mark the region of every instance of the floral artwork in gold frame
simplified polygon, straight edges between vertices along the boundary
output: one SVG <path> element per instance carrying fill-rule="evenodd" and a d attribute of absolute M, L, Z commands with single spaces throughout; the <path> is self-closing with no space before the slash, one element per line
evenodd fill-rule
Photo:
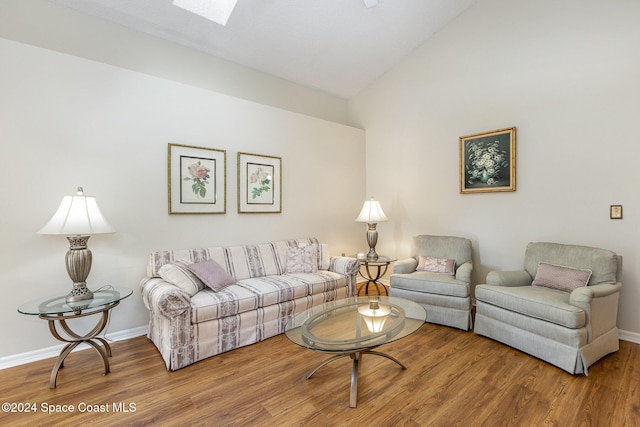
<path fill-rule="evenodd" d="M 282 188 L 282 160 L 280 157 L 238 152 L 238 213 L 282 213 L 282 198 L 281 194 Z"/>
<path fill-rule="evenodd" d="M 210 148 L 168 143 L 168 206 L 169 214 L 226 214 L 226 151 Z"/>
<path fill-rule="evenodd" d="M 481 133 L 459 137 L 460 147 L 460 193 L 499 192 L 516 191 L 516 128 L 512 127 Z"/>

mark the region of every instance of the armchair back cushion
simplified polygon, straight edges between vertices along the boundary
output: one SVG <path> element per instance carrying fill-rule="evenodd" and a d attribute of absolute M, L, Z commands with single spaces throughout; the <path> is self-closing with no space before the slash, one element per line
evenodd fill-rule
<path fill-rule="evenodd" d="M 540 262 L 572 267 L 578 269 L 587 269 L 592 271 L 591 277 L 589 278 L 588 285 L 592 285 L 604 283 L 616 283 L 618 270 L 618 257 L 614 252 L 603 249 L 572 245 L 563 245 L 555 243 L 538 242 L 528 243 L 525 254 L 524 267 L 533 280 L 536 276 L 538 268 Z"/>
<path fill-rule="evenodd" d="M 414 259 L 419 260 L 421 256 L 442 259 L 454 259 L 456 268 L 465 263 L 472 261 L 472 246 L 470 240 L 458 237 L 444 236 L 421 235 L 413 237 L 411 254 Z"/>

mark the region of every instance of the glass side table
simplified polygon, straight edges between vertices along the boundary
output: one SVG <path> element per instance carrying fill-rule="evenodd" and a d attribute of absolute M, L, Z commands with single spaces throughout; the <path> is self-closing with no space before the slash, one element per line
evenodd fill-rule
<path fill-rule="evenodd" d="M 380 286 L 388 296 L 388 288 L 379 279 L 386 274 L 388 268 L 391 263 L 397 261 L 397 259 L 384 256 L 378 256 L 378 258 L 374 260 L 370 260 L 364 257 L 353 256 L 359 260 L 361 266 L 365 266 L 366 276 L 362 273 L 361 269 L 359 272 L 360 276 L 366 280 L 365 294 L 368 294 L 369 285 L 371 284 L 375 285 L 379 295 L 383 295 L 380 292 Z M 377 270 L 373 273 L 370 267 L 376 267 Z"/>
<path fill-rule="evenodd" d="M 48 321 L 51 334 L 57 339 L 68 344 L 61 351 L 51 373 L 50 380 L 50 389 L 56 388 L 56 381 L 59 369 L 63 367 L 64 360 L 79 344 L 85 343 L 94 348 L 102 358 L 106 375 L 110 372 L 108 357 L 112 356 L 111 349 L 106 339 L 97 336 L 105 329 L 108 322 L 110 310 L 117 306 L 119 302 L 133 294 L 130 288 L 108 286 L 94 292 L 94 299 L 70 303 L 66 302 L 66 294 L 41 298 L 25 303 L 18 308 L 18 312 L 27 315 L 34 315 Z M 94 328 L 83 336 L 75 332 L 69 327 L 67 320 L 94 315 L 101 314 L 100 318 Z M 64 333 L 67 337 L 61 336 L 58 326 Z"/>

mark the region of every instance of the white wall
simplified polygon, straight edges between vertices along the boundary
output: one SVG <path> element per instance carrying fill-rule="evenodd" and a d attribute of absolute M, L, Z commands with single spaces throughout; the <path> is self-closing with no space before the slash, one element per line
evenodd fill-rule
<path fill-rule="evenodd" d="M 64 237 L 35 234 L 48 221 L 64 195 L 73 194 L 77 186 L 83 186 L 86 193 L 97 197 L 101 210 L 116 229 L 116 234 L 93 236 L 88 243 L 95 261 L 88 282 L 90 289 L 108 284 L 133 288 L 135 294 L 116 308 L 108 331 L 116 332 L 146 325 L 148 317 L 137 288 L 144 274 L 148 254 L 154 250 L 266 242 L 278 239 L 314 236 L 329 244 L 331 254 L 357 252 L 364 240 L 362 225 L 354 222 L 364 196 L 364 134 L 362 130 L 216 93 L 208 90 L 5 39 L 0 39 L 0 143 L 3 151 L 0 172 L 0 283 L 2 290 L 0 306 L 0 358 L 56 345 L 44 321 L 17 313 L 16 308 L 23 303 L 37 297 L 69 292 L 71 284 L 63 264 L 68 245 Z M 168 215 L 167 210 L 167 143 L 176 143 L 227 150 L 227 213 L 223 215 Z M 238 151 L 282 157 L 283 195 L 281 214 L 237 214 L 237 155 Z"/>
<path fill-rule="evenodd" d="M 404 257 L 408 255 L 410 237 L 419 234 L 448 234 L 468 237 L 473 240 L 475 253 L 475 283 L 481 283 L 491 269 L 520 269 L 527 241 L 549 241 L 603 247 L 624 255 L 624 273 L 618 327 L 640 338 L 640 252 L 638 245 L 640 222 L 638 117 L 640 113 L 640 3 L 634 0 L 567 0 L 563 1 L 481 0 L 350 103 L 351 121 L 367 131 L 367 192 L 379 198 L 391 222 L 379 225 L 379 252 Z M 459 195 L 459 136 L 517 126 L 517 192 Z M 624 220 L 609 220 L 609 205 L 623 204 Z"/>

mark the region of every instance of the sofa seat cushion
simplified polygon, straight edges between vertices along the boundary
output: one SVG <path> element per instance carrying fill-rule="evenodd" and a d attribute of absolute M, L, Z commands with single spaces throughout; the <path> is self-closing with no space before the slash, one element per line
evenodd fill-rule
<path fill-rule="evenodd" d="M 442 273 L 436 273 L 424 271 L 418 271 L 408 274 L 394 274 L 391 276 L 390 283 L 391 288 L 395 288 L 418 292 L 460 297 L 462 298 L 469 297 L 470 293 L 469 284 L 459 280 L 456 280 L 454 276 Z"/>
<path fill-rule="evenodd" d="M 202 290 L 191 297 L 191 323 L 197 323 L 220 318 L 228 316 L 232 316 L 258 308 L 258 295 L 246 288 L 237 284 L 232 284 L 216 292 L 208 288 Z"/>
<path fill-rule="evenodd" d="M 347 277 L 341 274 L 328 271 L 319 271 L 315 273 L 302 273 L 266 276 L 241 280 L 216 292 L 206 288 L 191 297 L 192 315 L 192 322 L 197 323 L 235 315 L 259 308 L 278 304 L 312 295 L 321 294 L 325 292 L 347 287 Z"/>
<path fill-rule="evenodd" d="M 284 275 L 294 278 L 297 282 L 304 283 L 308 291 L 307 295 L 316 295 L 324 293 L 328 291 L 333 291 L 342 288 L 348 287 L 346 275 L 330 271 L 319 270 L 315 273 L 292 273 Z"/>
<path fill-rule="evenodd" d="M 309 293 L 309 289 L 306 283 L 296 278 L 294 275 L 276 275 L 242 280 L 237 283 L 257 296 L 257 307 L 264 307 L 307 296 Z"/>
<path fill-rule="evenodd" d="M 554 323 L 572 329 L 584 328 L 586 324 L 586 316 L 583 310 L 578 307 L 569 304 L 569 293 L 549 288 L 528 286 L 508 287 L 489 285 L 477 285 L 475 291 L 476 299 L 495 306 L 531 317 Z"/>

